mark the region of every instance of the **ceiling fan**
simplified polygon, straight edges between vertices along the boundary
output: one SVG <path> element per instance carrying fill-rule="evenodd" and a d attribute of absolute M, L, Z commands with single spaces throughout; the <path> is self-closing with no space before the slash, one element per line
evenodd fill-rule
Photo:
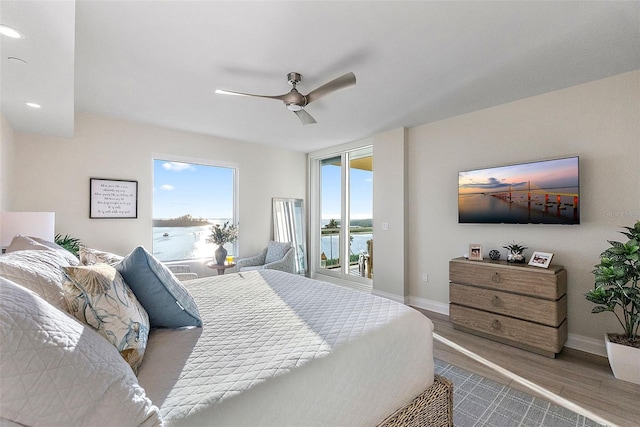
<path fill-rule="evenodd" d="M 356 78 L 353 72 L 347 73 L 319 87 L 305 95 L 298 92 L 296 85 L 300 83 L 302 79 L 302 74 L 295 72 L 289 72 L 287 76 L 288 81 L 293 87 L 290 92 L 282 95 L 272 96 L 260 95 L 236 92 L 218 89 L 214 92 L 219 94 L 260 97 L 274 99 L 283 101 L 287 109 L 294 112 L 304 125 L 316 123 L 316 121 L 309 113 L 304 110 L 304 107 L 311 103 L 332 92 L 355 85 Z"/>

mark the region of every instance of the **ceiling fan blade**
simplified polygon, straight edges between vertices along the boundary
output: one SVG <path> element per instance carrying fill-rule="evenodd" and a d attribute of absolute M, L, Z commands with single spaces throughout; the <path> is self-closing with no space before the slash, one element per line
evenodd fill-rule
<path fill-rule="evenodd" d="M 307 100 L 307 104 L 317 100 L 326 95 L 332 92 L 345 88 L 349 87 L 356 84 L 356 77 L 353 72 L 349 72 L 323 85 L 312 91 L 306 96 Z"/>
<path fill-rule="evenodd" d="M 271 96 L 252 94 L 237 92 L 230 91 L 218 89 L 214 91 L 217 94 L 230 95 L 241 96 L 256 97 L 267 98 L 271 99 L 284 100 L 286 95 L 288 95 L 288 93 L 283 95 L 275 96 Z"/>
<path fill-rule="evenodd" d="M 298 117 L 301 121 L 303 125 L 312 124 L 317 123 L 315 119 L 307 112 L 303 109 L 298 110 L 293 112 L 298 116 Z"/>

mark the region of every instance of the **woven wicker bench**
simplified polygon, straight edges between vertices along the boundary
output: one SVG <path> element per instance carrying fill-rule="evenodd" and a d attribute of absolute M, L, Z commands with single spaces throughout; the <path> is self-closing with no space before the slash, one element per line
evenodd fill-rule
<path fill-rule="evenodd" d="M 453 427 L 453 384 L 444 377 L 435 374 L 434 384 L 418 396 L 408 404 L 385 419 L 378 427 L 443 427 Z"/>

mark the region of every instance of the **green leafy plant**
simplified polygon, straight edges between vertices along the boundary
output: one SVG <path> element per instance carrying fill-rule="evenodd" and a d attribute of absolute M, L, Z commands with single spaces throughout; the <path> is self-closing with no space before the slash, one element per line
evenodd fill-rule
<path fill-rule="evenodd" d="M 522 244 L 513 242 L 502 247 L 508 249 L 509 253 L 507 255 L 507 261 L 513 263 L 525 263 L 524 251 L 528 248 Z"/>
<path fill-rule="evenodd" d="M 227 243 L 232 243 L 236 241 L 238 237 L 238 227 L 233 224 L 229 225 L 229 221 L 227 221 L 221 227 L 218 223 L 210 227 L 211 233 L 206 240 L 207 243 L 212 243 L 217 244 L 221 246 Z"/>
<path fill-rule="evenodd" d="M 81 242 L 78 238 L 72 237 L 69 235 L 62 236 L 61 234 L 56 234 L 54 238 L 54 242 L 60 246 L 67 250 L 76 256 L 77 256 L 81 245 Z"/>
<path fill-rule="evenodd" d="M 621 227 L 628 231 L 620 232 L 629 239 L 626 243 L 615 241 L 608 241 L 611 246 L 600 254 L 600 262 L 593 271 L 595 279 L 594 289 L 585 294 L 586 299 L 598 305 L 592 309 L 592 313 L 610 312 L 614 314 L 623 328 L 624 334 L 610 334 L 609 338 L 618 343 L 640 348 L 640 341 L 638 337 L 638 330 L 640 323 L 640 291 L 638 284 L 640 277 L 640 221 L 637 221 L 633 227 Z"/>
<path fill-rule="evenodd" d="M 515 241 L 512 243 L 508 244 L 502 247 L 504 248 L 515 254 L 521 254 L 528 248 L 520 243 L 515 243 Z"/>

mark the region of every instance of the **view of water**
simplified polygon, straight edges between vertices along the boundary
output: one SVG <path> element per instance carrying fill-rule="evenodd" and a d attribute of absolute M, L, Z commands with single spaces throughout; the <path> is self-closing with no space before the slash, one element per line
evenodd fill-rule
<path fill-rule="evenodd" d="M 194 226 L 190 227 L 153 227 L 153 254 L 161 261 L 172 261 L 186 259 L 213 257 L 218 245 L 206 243 L 206 238 L 210 233 L 209 226 Z M 322 236 L 322 250 L 328 258 L 338 257 L 339 251 L 339 240 L 338 235 Z M 351 249 L 352 254 L 359 254 L 368 250 L 366 242 L 372 238 L 373 233 L 364 233 L 362 234 L 352 234 L 353 238 Z M 228 244 L 224 246 L 231 254 L 232 244 Z M 211 222 L 223 224 L 225 220 L 215 220 Z"/>
<path fill-rule="evenodd" d="M 153 255 L 157 257 L 160 261 L 171 261 L 185 259 L 213 257 L 218 245 L 205 242 L 210 233 L 210 226 L 204 226 L 178 227 L 153 227 Z M 220 220 L 211 220 L 211 224 L 223 224 L 227 219 Z M 232 244 L 228 244 L 224 246 L 231 254 Z"/>
<path fill-rule="evenodd" d="M 339 254 L 339 238 L 337 234 L 335 235 L 322 236 L 321 246 L 322 252 L 324 252 L 328 259 L 338 258 Z M 351 243 L 351 254 L 357 255 L 363 252 L 367 252 L 367 240 L 372 239 L 373 235 L 372 233 L 365 233 L 361 234 L 352 234 L 353 240 Z"/>
<path fill-rule="evenodd" d="M 506 193 L 477 193 L 460 195 L 458 199 L 459 213 L 459 219 L 461 223 L 535 223 L 558 224 L 579 224 L 580 205 L 574 206 L 574 196 L 579 192 L 577 188 L 565 188 L 549 191 L 547 201 L 544 193 L 533 194 L 530 203 L 526 192 L 514 191 L 510 200 Z M 561 192 L 559 204 L 556 196 Z"/>

